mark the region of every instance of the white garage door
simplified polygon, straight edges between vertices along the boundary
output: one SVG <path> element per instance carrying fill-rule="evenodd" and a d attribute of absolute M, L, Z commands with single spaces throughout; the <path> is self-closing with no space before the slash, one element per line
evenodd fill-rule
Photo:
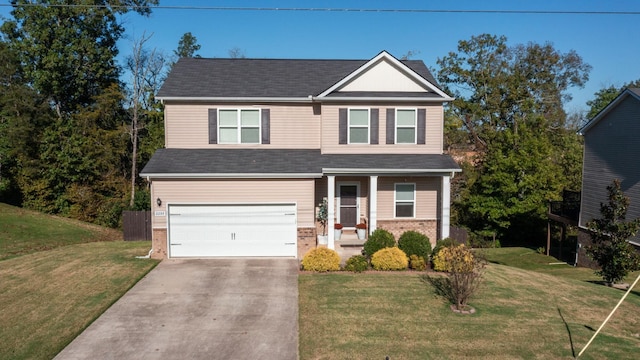
<path fill-rule="evenodd" d="M 253 204 L 251 205 L 169 205 L 168 213 L 169 253 L 169 257 L 229 257 L 280 256 L 295 257 L 297 253 L 297 247 L 296 204 Z"/>

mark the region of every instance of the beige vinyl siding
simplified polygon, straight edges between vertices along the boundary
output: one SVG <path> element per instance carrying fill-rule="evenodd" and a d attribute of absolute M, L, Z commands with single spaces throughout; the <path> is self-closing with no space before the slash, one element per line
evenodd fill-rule
<path fill-rule="evenodd" d="M 271 203 L 293 203 L 297 204 L 298 227 L 314 227 L 314 179 L 275 179 L 273 180 L 155 180 L 152 185 L 152 211 L 167 210 L 167 204 L 242 204 Z M 157 216 L 153 215 L 153 228 L 166 228 L 166 216 Z M 162 206 L 158 207 L 156 203 L 157 198 L 162 199 Z"/>
<path fill-rule="evenodd" d="M 175 103 L 167 102 L 165 106 L 165 136 L 167 148 L 279 148 L 312 149 L 320 149 L 320 114 L 314 115 L 314 110 L 312 104 L 292 105 L 259 105 L 237 104 L 197 104 Z M 208 110 L 214 108 L 220 109 L 227 108 L 237 109 L 242 108 L 270 109 L 270 144 L 209 144 Z"/>
<path fill-rule="evenodd" d="M 390 220 L 394 219 L 395 201 L 394 203 L 395 183 L 414 183 L 416 186 L 416 198 L 415 209 L 416 219 L 423 219 L 432 220 L 438 218 L 438 193 L 440 189 L 441 177 L 378 177 L 378 209 L 377 214 L 379 220 Z M 411 218 L 401 218 L 405 220 Z"/>
<path fill-rule="evenodd" d="M 443 108 L 441 104 L 403 104 L 401 105 L 386 106 L 373 105 L 368 108 L 379 108 L 379 144 L 374 145 L 364 144 L 339 144 L 339 117 L 338 113 L 340 108 L 349 108 L 351 105 L 327 105 L 322 107 L 322 153 L 329 154 L 344 154 L 348 153 L 355 154 L 377 153 L 394 154 L 413 154 L 417 153 L 424 154 L 443 154 Z M 396 144 L 386 144 L 386 114 L 387 108 L 410 108 L 417 109 L 422 108 L 426 109 L 426 133 L 424 145 Z M 362 108 L 367 106 L 360 104 L 352 107 Z"/>
<path fill-rule="evenodd" d="M 359 76 L 343 87 L 340 91 L 387 91 L 426 92 L 427 90 L 421 85 L 408 76 L 403 73 L 396 67 L 387 61 L 380 61 Z"/>

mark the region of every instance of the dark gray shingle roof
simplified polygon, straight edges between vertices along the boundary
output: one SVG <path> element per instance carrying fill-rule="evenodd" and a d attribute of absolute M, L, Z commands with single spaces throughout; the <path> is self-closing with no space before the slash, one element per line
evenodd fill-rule
<path fill-rule="evenodd" d="M 298 97 L 316 96 L 320 94 L 369 61 L 370 60 L 313 60 L 291 59 L 230 59 L 208 58 L 182 58 L 174 66 L 157 95 L 159 97 Z M 435 86 L 438 86 L 436 80 L 421 60 L 403 60 L 404 64 Z"/>
<path fill-rule="evenodd" d="M 449 171 L 460 169 L 450 155 L 431 154 L 321 154 L 320 150 L 282 149 L 159 149 L 141 172 L 140 176 L 182 174 L 188 175 L 207 174 L 321 174 L 323 169 L 361 169 L 396 170 Z"/>

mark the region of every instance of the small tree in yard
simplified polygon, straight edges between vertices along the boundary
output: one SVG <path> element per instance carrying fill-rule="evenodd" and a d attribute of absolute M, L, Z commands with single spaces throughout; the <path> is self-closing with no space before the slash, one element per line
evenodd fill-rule
<path fill-rule="evenodd" d="M 622 281 L 630 271 L 640 270 L 640 256 L 627 240 L 634 236 L 640 228 L 640 218 L 625 222 L 629 201 L 620 188 L 620 180 L 614 180 L 612 185 L 608 186 L 608 204 L 601 203 L 600 210 L 602 217 L 588 222 L 587 226 L 591 233 L 592 244 L 586 247 L 587 255 L 597 262 L 601 269 L 595 272 L 610 285 Z"/>
<path fill-rule="evenodd" d="M 454 305 L 456 310 L 462 311 L 468 307 L 467 302 L 477 291 L 481 282 L 485 267 L 485 261 L 474 253 L 463 244 L 456 246 L 443 247 L 433 258 L 434 269 L 446 272 L 447 277 L 428 275 L 424 275 L 423 279 L 435 287 L 437 293 L 447 298 Z"/>

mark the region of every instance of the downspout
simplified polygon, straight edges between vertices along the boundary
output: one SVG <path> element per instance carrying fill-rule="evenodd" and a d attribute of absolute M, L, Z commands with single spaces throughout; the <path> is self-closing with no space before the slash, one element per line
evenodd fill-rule
<path fill-rule="evenodd" d="M 153 248 L 151 248 L 146 256 L 137 256 L 134 258 L 141 259 L 149 259 L 153 251 Z"/>

